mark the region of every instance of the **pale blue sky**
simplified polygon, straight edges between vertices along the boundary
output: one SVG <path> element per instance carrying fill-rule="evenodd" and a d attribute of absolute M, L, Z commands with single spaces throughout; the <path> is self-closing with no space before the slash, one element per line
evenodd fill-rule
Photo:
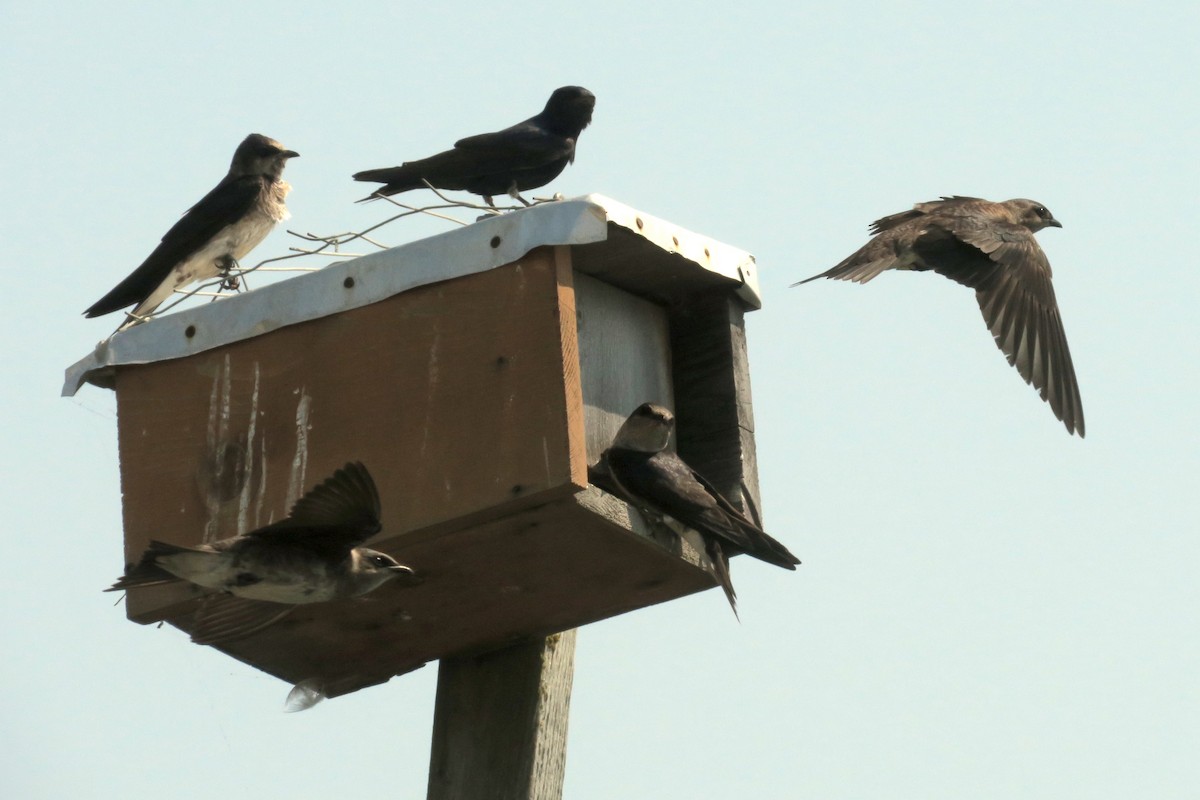
<path fill-rule="evenodd" d="M 385 212 L 351 203 L 364 192 L 349 173 L 430 154 L 462 136 L 504 127 L 537 111 L 555 86 L 580 83 L 598 95 L 594 124 L 582 136 L 576 164 L 547 189 L 571 196 L 594 191 L 757 254 L 766 306 L 748 324 L 766 527 L 805 561 L 795 575 L 741 558 L 733 564 L 743 622 L 735 622 L 717 590 L 591 626 L 579 635 L 566 782 L 567 798 L 1187 798 L 1200 782 L 1197 493 L 1198 273 L 1194 265 L 1200 16 L 1194 3 L 905 3 L 567 4 L 214 3 L 0 3 L 1 217 L 9 282 L 4 297 L 3 483 L 11 520 L 0 544 L 4 574 L 0 795 L 24 798 L 96 798 L 423 797 L 436 667 L 292 715 L 280 713 L 288 686 L 165 629 L 132 625 L 101 591 L 122 569 L 115 406 L 112 394 L 88 386 L 72 401 L 57 398 L 63 371 L 117 322 L 79 314 L 138 264 L 176 217 L 216 182 L 240 138 L 261 131 L 303 154 L 287 168 L 293 227 L 322 233 L 364 227 Z M 947 193 L 1039 199 L 1065 224 L 1038 235 L 1049 257 L 1086 408 L 1088 439 L 1071 438 L 995 349 L 969 291 L 930 274 L 887 274 L 867 286 L 823 282 L 788 290 L 787 284 L 828 268 L 864 242 L 871 219 Z M 443 229 L 433 222 L 392 230 L 394 243 Z M 291 243 L 278 231 L 254 255 L 280 254 Z"/>

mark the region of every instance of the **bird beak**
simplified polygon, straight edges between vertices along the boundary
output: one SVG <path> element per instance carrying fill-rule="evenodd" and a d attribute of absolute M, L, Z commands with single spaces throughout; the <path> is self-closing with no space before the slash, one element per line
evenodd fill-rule
<path fill-rule="evenodd" d="M 424 579 L 411 568 L 403 565 L 395 565 L 387 568 L 394 576 L 397 579 L 408 585 L 422 583 Z"/>
<path fill-rule="evenodd" d="M 283 156 L 288 159 L 292 158 L 299 157 L 300 154 L 294 151 L 290 150 L 286 150 L 282 152 Z"/>
<path fill-rule="evenodd" d="M 1047 221 L 1046 225 L 1048 226 L 1062 228 L 1062 224 L 1056 219 L 1052 218 Z"/>

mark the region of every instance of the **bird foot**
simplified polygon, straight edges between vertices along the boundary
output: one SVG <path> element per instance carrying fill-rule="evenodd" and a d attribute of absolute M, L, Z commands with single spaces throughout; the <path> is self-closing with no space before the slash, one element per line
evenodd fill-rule
<path fill-rule="evenodd" d="M 240 290 L 242 286 L 242 279 L 240 274 L 234 274 L 236 271 L 240 273 L 241 267 L 237 260 L 230 256 L 226 256 L 220 259 L 218 263 L 222 280 L 219 289 L 221 291 L 231 291 L 236 292 Z"/>

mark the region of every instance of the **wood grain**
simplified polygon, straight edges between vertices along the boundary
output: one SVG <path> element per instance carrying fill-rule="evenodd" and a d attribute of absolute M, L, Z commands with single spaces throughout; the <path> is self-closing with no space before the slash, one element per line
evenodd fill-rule
<path fill-rule="evenodd" d="M 561 797 L 565 772 L 566 744 L 576 631 L 572 630 L 524 643 L 481 656 L 446 659 L 440 663 L 427 800 L 553 800 Z"/>

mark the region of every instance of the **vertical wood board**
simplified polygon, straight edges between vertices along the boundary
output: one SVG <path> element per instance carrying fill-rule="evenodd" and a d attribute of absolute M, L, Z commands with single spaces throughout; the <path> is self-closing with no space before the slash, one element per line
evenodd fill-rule
<path fill-rule="evenodd" d="M 561 797 L 565 774 L 566 744 L 576 631 L 572 630 L 480 656 L 468 656 L 444 660 L 440 663 L 427 800 L 553 800 Z"/>
<path fill-rule="evenodd" d="M 654 402 L 674 407 L 668 320 L 663 307 L 583 274 L 575 274 L 577 320 L 588 462 L 593 464 L 611 443 L 613 437 L 628 415 L 641 403 Z"/>
<path fill-rule="evenodd" d="M 743 505 L 743 495 L 747 493 L 755 511 L 761 509 L 754 444 L 754 425 L 742 303 L 725 292 L 711 292 L 697 295 L 672 310 L 670 322 L 675 384 L 677 428 L 677 449 L 681 457 L 710 481 L 735 504 Z"/>

